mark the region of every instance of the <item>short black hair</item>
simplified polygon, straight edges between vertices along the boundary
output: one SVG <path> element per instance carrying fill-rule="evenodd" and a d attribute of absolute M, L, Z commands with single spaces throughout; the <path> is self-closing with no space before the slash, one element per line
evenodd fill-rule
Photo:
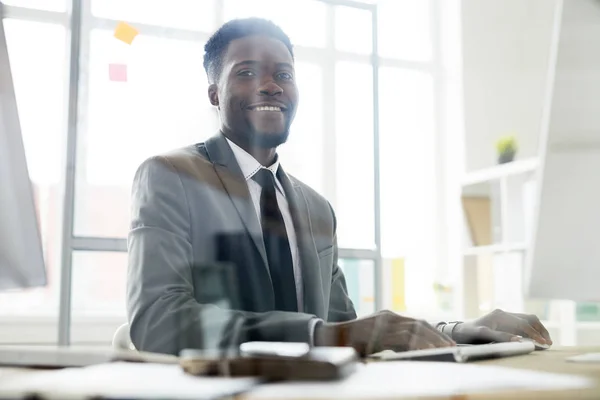
<path fill-rule="evenodd" d="M 213 83 L 218 80 L 223 67 L 222 60 L 224 54 L 229 44 L 234 40 L 245 37 L 255 35 L 265 35 L 281 41 L 288 49 L 293 59 L 294 58 L 293 47 L 289 37 L 281 28 L 271 21 L 260 18 L 247 18 L 231 20 L 220 27 L 210 38 L 205 45 L 204 49 L 205 51 L 203 63 L 209 82 Z"/>

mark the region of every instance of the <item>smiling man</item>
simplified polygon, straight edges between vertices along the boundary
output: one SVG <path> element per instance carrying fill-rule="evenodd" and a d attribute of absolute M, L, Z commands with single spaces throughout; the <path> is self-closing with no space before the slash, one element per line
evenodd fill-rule
<path fill-rule="evenodd" d="M 336 218 L 332 208 L 325 198 L 283 170 L 276 148 L 286 142 L 298 103 L 293 50 L 289 38 L 279 27 L 263 19 L 246 19 L 227 22 L 206 43 L 204 65 L 209 80 L 208 95 L 211 104 L 218 109 L 221 123 L 219 132 L 207 141 L 146 160 L 138 169 L 133 186 L 127 298 L 131 337 L 138 350 L 177 354 L 181 349 L 236 345 L 249 340 L 306 342 L 315 345 L 351 345 L 363 354 L 387 349 L 398 350 L 451 346 L 457 341 L 463 343 L 519 340 L 517 335 L 528 336 L 542 343 L 551 343 L 548 333 L 535 316 L 496 311 L 475 321 L 433 325 L 386 311 L 358 319 L 347 293 L 344 276 L 337 264 Z M 231 290 L 218 293 L 221 284 L 202 272 L 212 266 L 229 266 L 233 277 Z"/>

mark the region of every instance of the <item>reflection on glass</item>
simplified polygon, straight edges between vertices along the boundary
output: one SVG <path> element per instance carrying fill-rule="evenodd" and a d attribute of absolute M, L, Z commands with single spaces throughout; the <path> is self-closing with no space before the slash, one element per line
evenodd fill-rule
<path fill-rule="evenodd" d="M 66 11 L 66 0 L 2 0 L 3 4 L 21 7 L 51 11 L 63 12 Z"/>
<path fill-rule="evenodd" d="M 213 0 L 171 0 L 167 2 L 156 0 L 92 0 L 92 15 L 100 17 L 168 27 L 210 32 L 215 28 L 214 23 L 215 6 Z"/>
<path fill-rule="evenodd" d="M 336 180 L 337 192 L 335 208 L 338 222 L 338 243 L 341 248 L 374 248 L 374 220 L 373 118 L 372 65 L 347 62 L 340 62 L 336 65 L 335 78 L 336 165 Z"/>
<path fill-rule="evenodd" d="M 326 28 L 327 4 L 318 0 L 286 0 L 284 5 L 282 0 L 224 0 L 224 15 L 226 21 L 237 18 L 258 17 L 268 19 L 279 25 L 290 38 L 293 45 L 316 47 L 326 47 Z"/>
<path fill-rule="evenodd" d="M 343 6 L 339 6 L 335 8 L 335 46 L 337 50 L 345 51 L 363 54 L 370 54 L 372 51 L 372 13 L 367 10 Z"/>
<path fill-rule="evenodd" d="M 144 158 L 202 141 L 215 133 L 218 129 L 216 113 L 210 104 L 206 93 L 207 83 L 202 65 L 203 45 L 197 42 L 149 37 L 142 35 L 136 38 L 135 51 L 115 40 L 110 31 L 92 30 L 91 35 L 91 51 L 87 73 L 89 77 L 88 106 L 81 114 L 82 122 L 78 144 L 75 227 L 75 234 L 108 237 L 125 237 L 128 231 L 130 186 L 137 168 Z M 109 80 L 109 63 L 126 63 L 128 70 L 127 82 L 114 82 Z M 111 210 L 111 218 L 102 217 L 107 209 Z"/>
<path fill-rule="evenodd" d="M 369 315 L 375 312 L 374 262 L 370 260 L 341 259 L 339 265 L 343 272 L 347 283 L 348 294 L 354 305 L 358 317 Z"/>
<path fill-rule="evenodd" d="M 283 168 L 288 172 L 305 183 L 318 192 L 323 194 L 323 104 L 322 95 L 323 91 L 322 68 L 315 64 L 300 62 L 295 63 L 296 80 L 300 96 L 298 110 L 291 128 L 288 142 L 278 149 Z"/>
<path fill-rule="evenodd" d="M 58 309 L 58 299 L 60 264 L 60 248 L 62 213 L 61 177 L 65 144 L 64 129 L 65 82 L 66 58 L 66 33 L 64 28 L 60 26 L 35 22 L 6 19 L 4 21 L 20 120 L 30 176 L 33 184 L 49 281 L 47 287 L 4 293 L 0 293 L 0 315 L 33 315 L 56 316 Z"/>
<path fill-rule="evenodd" d="M 393 68 L 380 68 L 380 152 L 381 198 L 382 254 L 385 258 L 403 257 L 405 261 L 406 282 L 411 282 L 406 288 L 407 307 L 424 307 L 427 301 L 433 301 L 433 278 L 435 270 L 436 239 L 434 233 L 443 228 L 437 226 L 435 200 L 436 192 L 433 84 L 433 78 L 429 73 Z"/>
<path fill-rule="evenodd" d="M 431 61 L 432 53 L 431 24 L 431 6 L 429 0 L 385 0 L 378 3 L 378 52 L 382 57 L 386 57 L 414 61 Z"/>

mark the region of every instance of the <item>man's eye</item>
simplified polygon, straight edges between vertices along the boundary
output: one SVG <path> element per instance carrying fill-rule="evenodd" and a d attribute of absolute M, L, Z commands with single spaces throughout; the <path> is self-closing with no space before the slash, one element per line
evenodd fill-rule
<path fill-rule="evenodd" d="M 250 70 L 243 70 L 239 72 L 238 71 L 238 76 L 255 76 L 254 72 Z"/>
<path fill-rule="evenodd" d="M 293 75 L 287 72 L 282 72 L 277 75 L 278 79 L 285 80 L 289 80 L 289 81 L 293 80 Z"/>

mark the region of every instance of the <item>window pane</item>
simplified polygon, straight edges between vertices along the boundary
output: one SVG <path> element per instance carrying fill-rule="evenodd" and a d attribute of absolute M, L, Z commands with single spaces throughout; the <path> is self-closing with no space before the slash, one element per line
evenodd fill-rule
<path fill-rule="evenodd" d="M 323 104 L 322 95 L 323 91 L 322 68 L 316 64 L 295 62 L 296 80 L 300 95 L 300 100 L 295 119 L 292 125 L 288 142 L 278 149 L 284 169 L 323 195 Z"/>
<path fill-rule="evenodd" d="M 0 293 L 0 315 L 31 316 L 45 316 L 52 318 L 45 321 L 55 325 L 58 310 L 62 211 L 61 177 L 65 144 L 64 120 L 66 56 L 66 33 L 64 27 L 34 22 L 6 19 L 4 23 L 6 31 L 10 59 L 29 170 L 33 184 L 39 219 L 48 277 L 48 285 L 42 288 Z M 56 342 L 56 330 L 49 329 L 52 335 L 44 340 Z M 21 342 L 21 337 L 3 338 L 4 341 Z"/>
<path fill-rule="evenodd" d="M 81 114 L 82 123 L 79 133 L 76 195 L 75 234 L 105 237 L 125 237 L 128 231 L 130 186 L 136 169 L 144 159 L 153 155 L 202 141 L 217 131 L 216 114 L 207 97 L 207 81 L 202 65 L 202 43 L 142 36 L 136 37 L 136 46 L 121 54 L 121 44 L 112 37 L 112 32 L 95 30 L 91 34 L 91 43 L 89 64 L 85 65 L 84 72 L 89 78 L 89 88 L 82 90 L 88 93 L 88 104 Z M 108 65 L 114 62 L 127 63 L 127 82 L 109 82 Z M 110 218 L 106 218 L 106 210 L 110 210 Z"/>
<path fill-rule="evenodd" d="M 382 0 L 378 6 L 378 52 L 382 57 L 386 57 L 416 61 L 427 61 L 432 58 L 431 18 L 430 0 Z"/>
<path fill-rule="evenodd" d="M 316 0 L 286 0 L 284 7 L 281 0 L 224 0 L 224 13 L 226 21 L 237 18 L 258 17 L 271 20 L 281 27 L 290 38 L 293 45 L 316 47 L 326 47 L 326 16 L 327 6 L 324 2 Z"/>
<path fill-rule="evenodd" d="M 380 68 L 380 155 L 381 189 L 382 253 L 385 258 L 404 257 L 406 280 L 406 301 L 409 308 L 424 305 L 428 301 L 433 301 L 433 277 L 435 262 L 435 235 L 440 226 L 436 226 L 435 191 L 436 180 L 435 167 L 433 81 L 431 74 L 415 71 L 392 68 Z"/>
<path fill-rule="evenodd" d="M 335 116 L 336 132 L 336 202 L 335 207 L 338 224 L 338 243 L 341 248 L 364 248 L 371 249 L 375 247 L 374 236 L 373 127 L 373 116 L 372 69 L 371 65 L 346 62 L 339 62 L 336 66 Z"/>
<path fill-rule="evenodd" d="M 213 0 L 171 0 L 167 3 L 159 0 L 92 0 L 92 12 L 94 16 L 169 27 L 210 32 L 215 28 L 215 8 Z"/>
<path fill-rule="evenodd" d="M 71 335 L 72 343 L 101 343 L 110 344 L 113 334 L 119 326 L 127 321 L 125 296 L 126 292 L 127 262 L 127 253 L 105 252 L 73 252 L 72 293 L 72 312 Z"/>
<path fill-rule="evenodd" d="M 363 54 L 371 54 L 372 50 L 372 13 L 366 10 L 343 6 L 338 6 L 335 10 L 335 46 L 337 50 L 345 51 Z"/>
<path fill-rule="evenodd" d="M 28 8 L 45 10 L 50 11 L 56 11 L 60 12 L 62 11 L 66 11 L 66 0 L 1 0 L 6 5 L 11 5 Z"/>
<path fill-rule="evenodd" d="M 344 274 L 347 284 L 348 294 L 353 303 L 357 313 L 358 317 L 369 315 L 375 312 L 374 287 L 374 262 L 371 260 L 358 260 L 342 259 L 338 262 Z"/>

